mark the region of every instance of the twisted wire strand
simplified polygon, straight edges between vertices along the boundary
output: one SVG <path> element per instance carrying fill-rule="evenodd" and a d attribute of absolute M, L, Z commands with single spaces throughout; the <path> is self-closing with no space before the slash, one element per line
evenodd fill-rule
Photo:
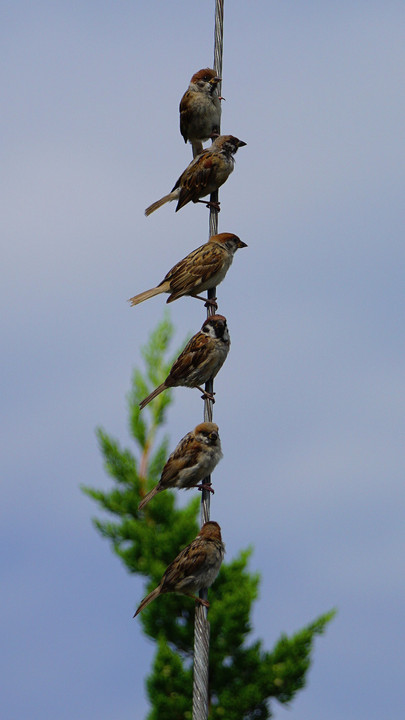
<path fill-rule="evenodd" d="M 207 720 L 209 705 L 209 653 L 210 627 L 207 617 L 207 608 L 198 603 L 195 612 L 194 641 L 193 706 L 192 720 Z M 214 68 L 217 75 L 222 78 L 223 32 L 224 0 L 216 0 L 215 5 L 214 61 Z M 211 492 L 203 487 L 201 501 L 201 526 L 210 519 L 210 500 Z M 218 233 L 218 211 L 211 206 L 209 218 L 209 237 Z M 204 422 L 211 422 L 213 418 L 213 401 L 205 397 L 204 404 Z M 206 392 L 213 394 L 213 380 L 211 379 L 205 385 Z M 216 287 L 207 291 L 207 299 L 214 299 L 216 295 Z M 202 588 L 199 594 L 200 598 L 207 600 L 208 593 L 207 588 Z M 210 202 L 218 202 L 219 195 L 217 191 L 210 195 Z M 208 303 L 207 310 L 207 317 L 215 313 L 213 306 Z M 209 486 L 212 477 L 204 478 L 203 485 Z M 220 96 L 222 81 L 218 85 L 218 92 Z"/>
<path fill-rule="evenodd" d="M 214 59 L 214 69 L 217 75 L 222 78 L 223 37 L 223 28 L 224 0 L 216 0 L 215 7 Z M 208 490 L 202 489 L 201 514 L 201 524 L 209 520 L 210 516 L 210 497 L 211 493 Z M 209 217 L 209 237 L 218 233 L 218 211 L 211 205 Z M 206 398 L 204 402 L 204 422 L 211 422 L 213 418 L 213 403 L 210 399 Z M 213 394 L 213 380 L 209 379 L 205 385 L 206 392 Z M 216 298 L 216 288 L 211 288 L 207 293 L 207 299 L 211 300 Z M 210 202 L 218 202 L 219 194 L 218 190 L 210 195 Z M 207 310 L 207 317 L 214 314 L 215 311 L 212 305 L 208 305 Z M 218 85 L 218 94 L 221 95 L 222 80 Z M 210 476 L 203 481 L 203 485 L 210 483 Z"/>
<path fill-rule="evenodd" d="M 193 693 L 193 711 L 192 716 L 193 720 L 206 720 L 208 716 L 208 679 L 209 657 L 210 626 L 206 616 L 207 609 L 203 605 L 197 604 L 195 614 L 194 639 L 194 670 Z"/>

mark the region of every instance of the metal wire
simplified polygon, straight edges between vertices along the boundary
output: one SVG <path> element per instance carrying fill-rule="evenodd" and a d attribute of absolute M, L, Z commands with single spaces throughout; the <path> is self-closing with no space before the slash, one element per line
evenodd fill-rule
<path fill-rule="evenodd" d="M 209 663 L 209 650 L 210 626 L 206 616 L 207 609 L 199 604 L 196 608 L 195 616 L 194 635 L 194 669 L 193 692 L 193 712 L 192 716 L 193 720 L 207 720 L 208 716 L 208 693 L 209 685 L 208 681 Z"/>
<path fill-rule="evenodd" d="M 215 21 L 214 44 L 214 69 L 217 75 L 222 78 L 223 39 L 224 0 L 216 0 L 215 9 Z M 210 209 L 209 226 L 209 237 L 218 233 L 218 211 L 211 207 Z M 211 202 L 218 202 L 218 191 L 211 194 L 210 199 Z M 208 298 L 215 298 L 216 289 L 215 288 L 208 292 Z M 222 79 L 217 86 L 218 95 L 221 96 L 222 86 Z"/>
<path fill-rule="evenodd" d="M 215 24 L 214 47 L 214 69 L 217 75 L 222 78 L 223 37 L 224 0 L 216 0 L 215 7 Z M 202 489 L 201 516 L 201 524 L 209 520 L 210 516 L 210 499 L 211 493 L 207 490 Z M 218 211 L 211 205 L 209 219 L 209 237 L 218 233 Z M 212 422 L 213 416 L 213 402 L 206 398 L 204 404 L 204 422 Z M 213 385 L 213 381 L 211 378 L 205 385 L 206 392 L 213 394 L 214 390 Z M 211 288 L 207 293 L 207 299 L 212 299 L 216 298 L 216 288 Z M 218 202 L 219 194 L 218 190 L 210 195 L 210 202 Z M 207 310 L 207 317 L 215 313 L 215 311 L 212 305 L 208 305 Z M 221 95 L 222 81 L 218 85 L 218 94 Z M 210 477 L 207 477 L 202 484 L 210 484 Z"/>
<path fill-rule="evenodd" d="M 193 720 L 207 720 L 209 704 L 209 651 L 210 627 L 207 617 L 207 608 L 197 603 L 195 614 L 194 639 L 194 664 L 193 687 Z M 214 64 L 214 69 L 217 75 L 222 78 L 223 34 L 224 0 L 215 0 Z M 201 502 L 201 526 L 210 519 L 210 500 L 211 492 L 203 487 Z M 211 206 L 209 218 L 209 237 L 218 233 L 218 211 Z M 204 406 L 204 422 L 211 422 L 213 418 L 213 402 L 205 397 Z M 211 379 L 205 385 L 206 392 L 213 394 L 213 380 Z M 216 295 L 216 287 L 207 291 L 207 299 L 214 299 Z M 207 600 L 208 592 L 204 587 L 199 594 L 200 598 Z M 210 202 L 218 202 L 218 190 L 210 196 Z M 207 306 L 207 316 L 214 314 L 215 310 L 211 304 Z M 209 476 L 203 480 L 203 485 L 209 485 L 212 477 Z M 221 95 L 221 81 L 218 85 L 218 94 Z"/>

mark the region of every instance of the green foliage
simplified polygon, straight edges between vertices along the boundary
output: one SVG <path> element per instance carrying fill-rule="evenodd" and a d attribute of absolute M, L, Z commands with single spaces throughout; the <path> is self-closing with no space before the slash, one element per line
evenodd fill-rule
<path fill-rule="evenodd" d="M 167 315 L 153 333 L 142 352 L 146 367 L 145 373 L 135 369 L 131 391 L 128 397 L 130 431 L 138 451 L 137 458 L 99 427 L 97 435 L 106 470 L 113 480 L 113 490 L 106 492 L 87 487 L 82 488 L 108 515 L 108 519 L 93 519 L 97 531 L 111 543 L 113 549 L 130 572 L 143 575 L 148 579 L 144 594 L 156 587 L 167 565 L 197 535 L 200 498 L 196 493 L 184 508 L 180 509 L 175 506 L 175 493 L 167 491 L 158 494 L 142 512 L 138 511 L 139 502 L 158 481 L 168 453 L 169 443 L 166 436 L 156 445 L 156 434 L 165 421 L 166 410 L 171 402 L 171 391 L 162 392 L 140 415 L 139 401 L 166 378 L 174 358 L 167 359 L 169 343 L 173 335 L 173 328 Z M 251 549 L 246 549 L 228 563 L 223 563 L 220 573 L 208 596 L 212 601 L 209 613 L 211 629 L 210 654 L 210 720 L 264 720 L 270 717 L 269 699 L 274 698 L 283 703 L 289 702 L 304 685 L 315 637 L 324 631 L 334 612 L 323 615 L 309 625 L 290 637 L 282 635 L 271 652 L 264 651 L 260 641 L 248 643 L 252 603 L 257 599 L 260 576 L 247 571 Z M 157 650 L 151 676 L 147 679 L 147 689 L 152 708 L 147 720 L 191 720 L 192 696 L 192 660 L 194 625 L 194 606 L 192 600 L 181 596 L 168 594 L 150 604 L 139 616 L 145 633 L 157 641 Z"/>
<path fill-rule="evenodd" d="M 324 632 L 327 624 L 335 615 L 335 611 L 331 611 L 290 637 L 282 634 L 272 652 L 263 652 L 260 640 L 249 646 L 238 646 L 232 655 L 225 656 L 220 663 L 216 664 L 216 670 L 212 674 L 211 689 L 217 700 L 213 704 L 209 720 L 224 718 L 228 720 L 263 719 L 271 716 L 267 702 L 268 698 L 275 698 L 281 703 L 288 703 L 305 684 L 305 677 L 310 665 L 310 657 L 315 636 Z M 235 696 L 239 700 L 235 708 Z"/>
<path fill-rule="evenodd" d="M 185 668 L 184 664 L 178 654 L 171 649 L 162 634 L 158 639 L 158 646 L 151 676 L 147 679 L 147 689 L 149 697 L 153 699 L 153 707 L 148 716 L 148 720 L 192 720 L 192 667 Z"/>

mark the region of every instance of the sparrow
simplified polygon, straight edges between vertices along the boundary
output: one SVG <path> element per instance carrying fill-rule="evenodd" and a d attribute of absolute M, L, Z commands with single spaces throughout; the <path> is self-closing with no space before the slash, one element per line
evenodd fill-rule
<path fill-rule="evenodd" d="M 215 377 L 224 363 L 230 349 L 230 340 L 227 325 L 226 318 L 219 314 L 209 316 L 204 322 L 200 331 L 193 336 L 175 361 L 165 381 L 160 385 L 139 404 L 141 410 L 152 400 L 167 388 L 181 386 L 200 389 L 204 396 L 214 400 L 213 396 L 206 392 L 201 386 L 210 379 Z"/>
<path fill-rule="evenodd" d="M 239 148 L 247 144 L 232 135 L 223 135 L 216 138 L 210 147 L 204 150 L 194 158 L 179 178 L 171 192 L 149 206 L 145 211 L 145 216 L 149 215 L 167 202 L 177 200 L 176 212 L 191 201 L 195 203 L 202 202 L 201 198 L 217 190 L 227 179 L 234 168 L 234 156 Z M 207 207 L 214 206 L 219 211 L 218 203 L 211 203 L 207 202 Z"/>
<path fill-rule="evenodd" d="M 185 295 L 194 297 L 206 302 L 206 298 L 200 297 L 197 293 L 213 288 L 220 284 L 225 277 L 232 262 L 235 253 L 239 248 L 248 247 L 239 237 L 231 233 L 221 233 L 210 237 L 209 241 L 196 249 L 176 264 L 166 275 L 158 286 L 130 298 L 129 302 L 132 307 L 160 293 L 170 293 L 169 297 L 166 302 L 169 303 Z"/>
<path fill-rule="evenodd" d="M 189 86 L 182 98 L 179 105 L 180 117 L 180 130 L 185 142 L 191 142 L 194 157 L 203 150 L 202 142 L 214 136 L 219 136 L 221 112 L 221 104 L 220 99 L 216 91 L 217 85 L 221 80 L 213 69 L 207 68 L 200 70 L 192 76 Z"/>
<path fill-rule="evenodd" d="M 139 505 L 139 511 L 158 493 L 167 489 L 201 487 L 201 482 L 209 476 L 223 456 L 217 425 L 211 422 L 202 422 L 183 437 L 169 457 L 163 469 L 159 482 L 143 499 Z"/>
<path fill-rule="evenodd" d="M 200 589 L 210 587 L 217 576 L 225 553 L 225 547 L 222 541 L 220 526 L 215 521 L 207 521 L 202 527 L 198 535 L 188 546 L 183 549 L 167 568 L 158 586 L 142 600 L 133 617 L 137 615 L 150 603 L 160 595 L 170 592 L 178 593 L 186 595 L 208 608 L 209 601 L 199 598 L 196 594 Z"/>

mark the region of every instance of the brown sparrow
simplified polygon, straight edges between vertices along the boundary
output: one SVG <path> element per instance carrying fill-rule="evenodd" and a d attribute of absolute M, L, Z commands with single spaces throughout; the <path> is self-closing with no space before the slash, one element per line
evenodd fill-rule
<path fill-rule="evenodd" d="M 171 192 L 149 206 L 145 211 L 145 215 L 149 215 L 167 202 L 177 200 L 176 212 L 189 202 L 206 202 L 199 199 L 217 190 L 227 179 L 234 168 L 234 156 L 239 148 L 247 144 L 231 135 L 224 135 L 216 138 L 210 148 L 205 149 L 193 159 L 177 181 Z M 213 204 L 219 211 L 218 203 Z M 213 205 L 207 202 L 207 206 Z"/>
<path fill-rule="evenodd" d="M 208 68 L 200 70 L 192 76 L 189 87 L 183 96 L 180 103 L 180 130 L 185 142 L 189 141 L 192 145 L 193 158 L 203 150 L 202 142 L 215 135 L 219 135 L 221 111 L 221 103 L 216 90 L 217 85 L 221 79 L 216 75 L 215 70 Z"/>
<path fill-rule="evenodd" d="M 211 422 L 204 422 L 198 425 L 181 440 L 169 457 L 163 469 L 159 482 L 143 499 L 139 505 L 140 510 L 158 493 L 167 489 L 201 487 L 201 482 L 210 475 L 222 457 L 221 445 L 217 425 Z"/>
<path fill-rule="evenodd" d="M 187 595 L 205 607 L 209 607 L 209 601 L 199 598 L 196 594 L 200 589 L 210 587 L 217 576 L 225 553 L 225 547 L 222 541 L 220 526 L 215 521 L 208 521 L 202 527 L 196 538 L 187 546 L 179 554 L 167 568 L 158 586 L 144 598 L 135 613 L 134 617 L 143 610 L 146 606 L 160 595 L 171 592 Z"/>
<path fill-rule="evenodd" d="M 188 295 L 206 301 L 205 297 L 200 297 L 197 293 L 216 287 L 224 278 L 232 262 L 235 252 L 240 248 L 247 247 L 246 243 L 242 242 L 237 236 L 231 233 L 221 233 L 211 237 L 209 241 L 189 254 L 172 268 L 158 286 L 132 297 L 129 301 L 132 307 L 160 293 L 170 293 L 167 304 L 183 296 Z"/>
<path fill-rule="evenodd" d="M 141 410 L 152 400 L 167 388 L 179 386 L 197 388 L 203 393 L 204 397 L 208 397 L 213 400 L 213 396 L 209 394 L 200 386 L 210 379 L 215 377 L 224 363 L 230 348 L 230 340 L 226 320 L 222 315 L 212 315 L 205 320 L 200 331 L 192 337 L 174 363 L 166 380 L 140 403 Z"/>

